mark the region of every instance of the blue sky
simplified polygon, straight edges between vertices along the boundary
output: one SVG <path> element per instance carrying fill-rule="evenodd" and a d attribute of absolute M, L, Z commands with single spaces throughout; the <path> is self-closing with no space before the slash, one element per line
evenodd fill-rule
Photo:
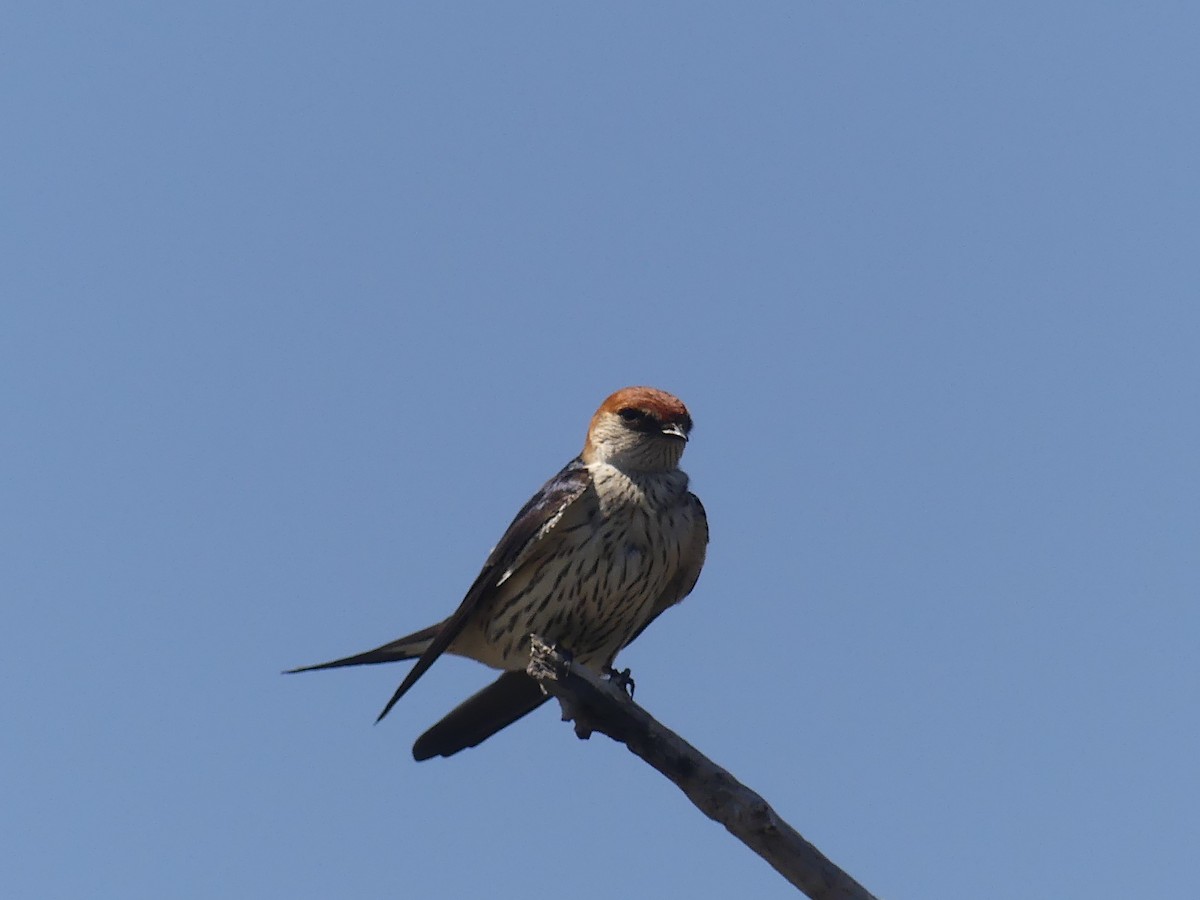
<path fill-rule="evenodd" d="M 1200 789 L 1200 478 L 1197 474 L 1200 319 L 1200 72 L 1193 47 L 1200 14 L 1188 3 L 358 4 L 61 2 L 10 6 L 0 38 L 0 111 L 4 116 L 0 288 L 2 697 L 0 859 L 6 896 L 38 898 L 449 896 L 525 897 L 546 890 L 578 898 L 793 896 L 778 876 L 622 748 L 600 737 L 580 743 L 549 709 L 455 759 L 413 763 L 412 739 L 489 676 L 467 660 L 441 661 L 380 726 L 371 722 L 404 673 L 398 666 L 282 678 L 280 669 L 367 648 L 449 613 L 518 506 L 580 448 L 590 412 L 615 387 L 646 382 L 680 394 L 697 422 L 684 462 L 712 522 L 710 559 L 695 593 L 623 654 L 648 709 L 769 799 L 796 828 L 882 898 L 1185 896 L 1194 887 Z"/>

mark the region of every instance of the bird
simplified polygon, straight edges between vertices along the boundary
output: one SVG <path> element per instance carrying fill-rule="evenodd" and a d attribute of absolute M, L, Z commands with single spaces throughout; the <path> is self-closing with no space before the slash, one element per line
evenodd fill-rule
<path fill-rule="evenodd" d="M 591 418 L 582 450 L 524 504 L 487 558 L 457 609 L 445 620 L 362 653 L 288 671 L 297 672 L 416 659 L 415 663 L 377 718 L 380 722 L 444 652 L 472 659 L 502 672 L 496 680 L 461 703 L 418 738 L 412 749 L 415 760 L 447 757 L 481 742 L 541 706 L 548 698 L 528 673 L 530 636 L 535 634 L 568 654 L 572 662 L 611 676 L 621 675 L 612 668 L 616 655 L 665 610 L 679 603 L 694 589 L 705 560 L 709 534 L 706 513 L 678 465 L 694 424 L 686 406 L 675 395 L 652 387 L 632 385 L 610 394 Z"/>

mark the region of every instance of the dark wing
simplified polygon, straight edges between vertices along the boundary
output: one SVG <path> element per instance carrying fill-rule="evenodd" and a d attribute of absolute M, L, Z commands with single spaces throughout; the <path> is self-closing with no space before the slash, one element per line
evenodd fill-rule
<path fill-rule="evenodd" d="M 494 591 L 552 532 L 572 503 L 582 496 L 591 484 L 591 474 L 578 456 L 546 483 L 521 509 L 485 562 L 484 566 L 456 611 L 443 622 L 433 639 L 398 688 L 377 719 L 381 720 L 400 699 L 450 645 L 476 610 L 489 599 Z"/>
<path fill-rule="evenodd" d="M 523 671 L 508 671 L 499 676 L 495 682 L 468 698 L 423 734 L 413 746 L 413 757 L 419 761 L 438 756 L 448 757 L 462 750 L 476 745 L 535 709 L 549 699 L 535 680 Z"/>
<path fill-rule="evenodd" d="M 706 514 L 700 499 L 690 492 L 687 496 L 688 502 L 694 506 L 695 526 L 689 543 L 682 553 L 679 569 L 675 576 L 666 586 L 662 594 L 656 602 L 652 614 L 637 632 L 631 637 L 626 646 L 639 636 L 662 612 L 683 600 L 695 587 L 705 560 L 709 534 Z"/>

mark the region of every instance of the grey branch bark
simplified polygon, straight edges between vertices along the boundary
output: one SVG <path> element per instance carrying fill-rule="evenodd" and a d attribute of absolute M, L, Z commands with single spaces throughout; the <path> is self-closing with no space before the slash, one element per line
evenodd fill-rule
<path fill-rule="evenodd" d="M 573 720 L 577 736 L 584 740 L 597 731 L 617 740 L 677 785 L 702 812 L 721 824 L 812 900 L 876 900 L 873 896 L 786 823 L 765 800 L 648 714 L 617 686 L 582 667 L 574 668 L 554 647 L 533 636 L 528 673 L 561 703 L 564 721 Z"/>

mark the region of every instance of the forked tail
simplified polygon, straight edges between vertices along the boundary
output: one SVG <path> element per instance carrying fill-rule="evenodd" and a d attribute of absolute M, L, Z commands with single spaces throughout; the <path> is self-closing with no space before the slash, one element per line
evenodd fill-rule
<path fill-rule="evenodd" d="M 287 674 L 309 671 L 359 665 L 385 663 L 419 658 L 429 646 L 442 624 L 434 625 L 365 652 L 323 663 L 287 670 Z"/>

